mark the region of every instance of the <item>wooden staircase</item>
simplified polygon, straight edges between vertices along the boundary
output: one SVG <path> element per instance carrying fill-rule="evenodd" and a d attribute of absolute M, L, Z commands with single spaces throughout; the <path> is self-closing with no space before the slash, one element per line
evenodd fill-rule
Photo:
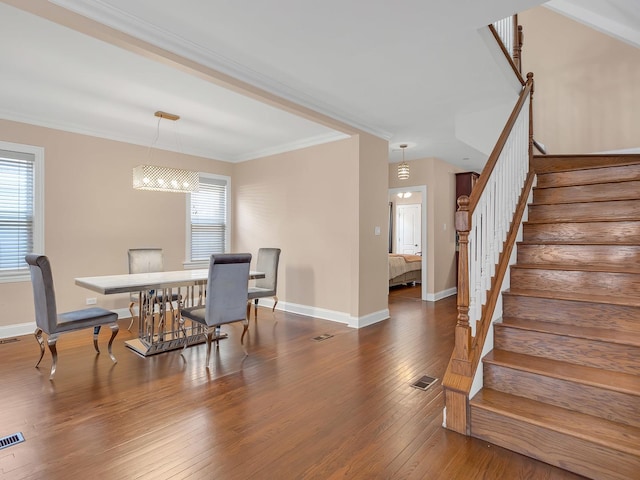
<path fill-rule="evenodd" d="M 590 478 L 599 479 L 640 479 L 640 155 L 619 156 L 544 156 L 533 160 L 538 178 L 527 222 L 523 228 L 523 241 L 517 245 L 517 264 L 510 268 L 510 289 L 503 294 L 503 319 L 494 325 L 494 350 L 483 359 L 484 388 L 470 401 L 471 435 Z"/>

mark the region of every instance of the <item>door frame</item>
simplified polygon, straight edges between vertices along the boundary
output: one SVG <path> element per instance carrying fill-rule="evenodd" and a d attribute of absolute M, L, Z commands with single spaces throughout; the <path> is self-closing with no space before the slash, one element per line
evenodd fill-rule
<path fill-rule="evenodd" d="M 414 185 L 400 188 L 399 187 L 389 188 L 388 192 L 388 196 L 396 196 L 397 193 L 410 191 L 411 192 L 417 192 L 421 193 L 421 230 L 422 256 L 422 264 L 421 269 L 422 281 L 421 296 L 423 301 L 427 301 L 427 257 L 428 253 L 427 232 L 427 185 Z"/>

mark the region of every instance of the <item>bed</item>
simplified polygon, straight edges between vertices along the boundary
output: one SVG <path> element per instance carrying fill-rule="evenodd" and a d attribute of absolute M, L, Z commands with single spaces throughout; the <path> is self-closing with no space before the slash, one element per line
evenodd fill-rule
<path fill-rule="evenodd" d="M 412 283 L 421 283 L 422 277 L 421 266 L 422 268 L 422 257 L 417 255 L 401 254 L 393 254 L 389 253 L 389 287 Z"/>

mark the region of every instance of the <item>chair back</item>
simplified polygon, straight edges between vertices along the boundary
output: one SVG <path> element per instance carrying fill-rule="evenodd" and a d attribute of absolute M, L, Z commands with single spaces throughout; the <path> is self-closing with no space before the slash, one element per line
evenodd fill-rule
<path fill-rule="evenodd" d="M 260 248 L 258 252 L 257 265 L 257 271 L 264 272 L 265 274 L 265 278 L 257 279 L 255 285 L 257 287 L 267 289 L 271 291 L 275 294 L 277 287 L 279 257 L 282 249 L 276 248 Z"/>
<path fill-rule="evenodd" d="M 29 266 L 34 298 L 35 313 L 37 326 L 48 334 L 56 333 L 57 321 L 57 311 L 53 279 L 49 260 L 46 256 L 37 254 L 29 254 L 25 256 L 25 261 Z"/>
<path fill-rule="evenodd" d="M 246 312 L 251 256 L 250 252 L 245 254 L 215 254 L 211 256 L 206 292 L 205 317 L 207 325 L 214 326 L 246 319 Z"/>
<path fill-rule="evenodd" d="M 163 252 L 161 248 L 137 248 L 128 250 L 129 273 L 141 273 L 160 272 L 164 270 L 163 257 Z"/>

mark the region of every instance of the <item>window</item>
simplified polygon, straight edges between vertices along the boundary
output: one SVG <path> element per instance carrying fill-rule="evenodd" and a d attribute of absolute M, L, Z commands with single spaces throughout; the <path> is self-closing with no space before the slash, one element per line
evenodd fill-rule
<path fill-rule="evenodd" d="M 23 259 L 27 253 L 44 253 L 44 223 L 43 178 L 44 149 L 36 147 L 5 142 L 0 142 L 0 282 L 29 281 L 30 277 L 28 266 Z"/>
<path fill-rule="evenodd" d="M 187 219 L 189 223 L 187 231 L 187 241 L 186 266 L 207 268 L 209 260 L 211 254 L 227 252 L 229 247 L 229 193 L 230 178 L 226 177 L 200 173 L 199 191 L 188 194 L 187 209 L 188 207 Z"/>

